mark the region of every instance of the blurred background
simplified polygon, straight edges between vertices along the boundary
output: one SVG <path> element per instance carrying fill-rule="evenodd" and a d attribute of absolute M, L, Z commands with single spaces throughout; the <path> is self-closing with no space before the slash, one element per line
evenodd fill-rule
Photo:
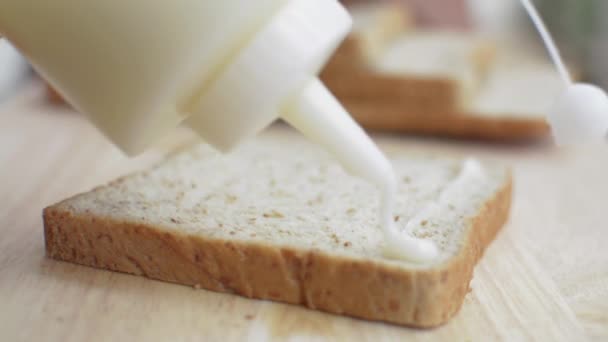
<path fill-rule="evenodd" d="M 538 36 L 521 6 L 519 0 L 343 0 L 346 5 L 355 5 L 377 3 L 399 3 L 405 5 L 415 18 L 417 27 L 449 28 L 459 30 L 474 30 L 490 35 L 498 40 L 514 39 L 538 41 Z M 608 2 L 604 0 L 536 0 L 532 2 L 537 6 L 563 53 L 570 61 L 580 66 L 586 78 L 600 84 L 604 87 L 608 86 L 608 23 L 605 19 L 608 14 Z"/>
<path fill-rule="evenodd" d="M 411 81 L 412 88 L 425 89 L 420 86 L 420 79 L 455 80 L 452 91 L 465 94 L 457 99 L 442 99 L 436 85 L 428 90 L 438 102 L 459 102 L 455 105 L 440 106 L 443 113 L 459 114 L 483 113 L 487 119 L 490 112 L 493 117 L 542 117 L 549 102 L 557 90 L 556 80 L 548 76 L 553 71 L 538 35 L 517 0 L 342 0 L 355 14 L 355 28 L 362 28 L 351 35 L 353 39 L 362 38 L 367 39 L 367 45 L 346 57 L 332 61 L 325 81 L 354 114 L 355 118 L 367 126 L 365 117 L 369 114 L 363 107 L 377 107 L 373 101 L 362 104 L 362 98 L 376 96 L 376 100 L 386 104 L 391 102 L 389 95 L 399 99 L 389 111 L 401 110 L 422 112 L 431 107 L 430 100 L 413 97 L 411 102 L 405 101 L 407 94 L 384 92 L 381 97 L 362 89 L 342 89 L 340 85 L 352 80 L 339 74 L 351 74 L 352 70 L 337 67 L 365 55 L 366 60 L 359 64 L 360 68 Z M 534 0 L 554 35 L 575 78 L 608 87 L 608 23 L 604 19 L 608 13 L 608 0 Z M 19 55 L 5 40 L 0 40 L 0 103 L 8 99 L 29 80 L 37 78 Z M 513 102 L 512 98 L 522 98 L 526 95 L 512 91 L 526 84 L 540 88 L 552 89 L 534 97 Z M 420 41 L 406 52 L 405 43 L 394 47 L 407 36 L 409 42 Z M 465 52 L 473 56 L 474 61 L 464 63 L 456 59 Z M 377 13 L 379 7 L 383 13 L 372 24 L 366 12 Z M 50 87 L 47 94 L 52 102 L 62 101 Z M 383 83 L 390 87 L 388 82 L 375 79 L 378 91 L 383 91 Z M 391 12 L 401 12 L 400 20 L 386 14 Z M 456 38 L 443 39 L 448 32 L 458 33 Z M 386 127 L 389 123 L 383 125 L 370 125 L 372 129 Z M 403 131 L 420 132 L 418 128 L 410 128 Z M 539 74 L 532 80 L 527 79 L 530 74 Z M 511 79 L 505 76 L 507 69 L 512 74 Z M 476 43 L 466 42 L 468 36 Z M 352 100 L 356 94 L 357 100 L 355 105 Z M 499 137 L 501 132 L 492 132 Z"/>
<path fill-rule="evenodd" d="M 536 32 L 518 0 L 342 0 L 353 15 L 355 23 L 353 32 L 341 47 L 322 74 L 323 80 L 359 122 L 368 129 L 427 135 L 500 140 L 520 140 L 548 136 L 548 128 L 544 120 L 545 113 L 561 89 L 558 77 Z M 604 0 L 534 0 L 556 39 L 574 78 L 608 87 L 608 25 L 604 19 L 608 12 L 608 2 Z M 6 41 L 0 40 L 0 103 L 9 99 L 30 80 L 37 78 L 17 52 Z M 46 97 L 50 102 L 62 104 L 61 97 L 49 86 Z"/>

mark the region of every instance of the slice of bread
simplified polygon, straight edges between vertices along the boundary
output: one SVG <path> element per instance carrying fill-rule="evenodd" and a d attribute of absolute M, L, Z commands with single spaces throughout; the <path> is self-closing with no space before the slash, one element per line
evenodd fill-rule
<path fill-rule="evenodd" d="M 322 73 L 323 80 L 338 97 L 349 103 L 351 99 L 380 101 L 388 98 L 398 100 L 412 107 L 431 108 L 445 112 L 457 105 L 469 102 L 473 93 L 478 87 L 494 57 L 494 46 L 484 39 L 461 33 L 445 31 L 417 31 L 407 7 L 393 2 L 372 3 L 360 4 L 347 7 L 353 18 L 353 31 L 340 46 Z"/>
<path fill-rule="evenodd" d="M 395 75 L 417 79 L 426 79 L 449 80 L 455 88 L 458 96 L 454 105 L 459 106 L 468 105 L 485 77 L 485 73 L 493 57 L 493 46 L 488 42 L 471 34 L 456 32 L 430 31 L 416 31 L 397 38 L 370 67 L 371 71 L 391 75 Z"/>
<path fill-rule="evenodd" d="M 414 216 L 413 235 L 436 241 L 441 251 L 440 258 L 429 265 L 386 259 L 383 255 L 384 241 L 378 223 L 378 194 L 374 186 L 346 174 L 336 162 L 317 147 L 290 134 L 283 138 L 265 137 L 224 157 L 201 145 L 170 158 L 155 168 L 131 175 L 46 208 L 43 213 L 47 254 L 50 258 L 212 290 L 289 303 L 333 313 L 417 327 L 432 327 L 444 323 L 458 311 L 469 288 L 474 266 L 508 217 L 511 192 L 511 174 L 503 167 L 483 164 L 484 175 L 470 179 L 470 185 L 456 194 L 446 207 L 440 206 L 436 215 L 421 218 L 420 213 L 438 198 L 443 189 L 458 176 L 463 161 L 433 157 L 396 155 L 392 158 L 400 180 L 395 218 L 398 229 L 403 229 Z"/>
<path fill-rule="evenodd" d="M 469 105 L 486 78 L 494 57 L 493 46 L 485 40 L 468 34 L 447 32 L 409 32 L 394 38 L 385 48 L 381 54 L 376 52 L 377 57 L 372 60 L 366 59 L 366 63 L 352 63 L 357 58 L 351 57 L 351 63 L 343 56 L 354 54 L 343 52 L 341 46 L 321 74 L 323 80 L 336 96 L 348 106 L 354 101 L 376 103 L 386 101 L 415 110 L 430 110 L 451 113 L 453 109 Z M 366 54 L 363 50 L 358 54 Z"/>
<path fill-rule="evenodd" d="M 341 47 L 322 73 L 322 78 L 336 96 L 362 125 L 370 129 L 430 135 L 508 141 L 545 139 L 549 134 L 549 128 L 544 118 L 561 87 L 561 81 L 541 50 L 533 44 L 522 42 L 497 45 L 470 32 L 419 31 L 413 27 L 382 41 L 383 50 L 375 49 L 371 54 L 365 51 L 366 47 L 374 44 L 359 44 L 357 50 L 351 47 L 344 52 Z M 381 22 L 358 19 L 366 17 L 360 13 L 354 18 L 372 25 L 383 26 Z M 357 41 L 361 33 L 354 31 L 350 40 Z M 374 55 L 374 58 L 355 57 L 356 53 L 362 56 Z"/>

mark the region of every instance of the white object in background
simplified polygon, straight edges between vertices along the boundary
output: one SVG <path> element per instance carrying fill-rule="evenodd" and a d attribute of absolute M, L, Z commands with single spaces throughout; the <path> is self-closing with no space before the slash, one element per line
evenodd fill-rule
<path fill-rule="evenodd" d="M 15 48 L 7 41 L 0 38 L 0 103 L 5 101 L 7 99 L 15 92 L 27 73 L 28 69 L 27 63 Z"/>
<path fill-rule="evenodd" d="M 608 97 L 602 89 L 594 85 L 578 83 L 573 83 L 557 48 L 541 17 L 530 0 L 520 0 L 539 32 L 556 67 L 564 83 L 565 89 L 549 113 L 548 118 L 556 143 L 560 145 L 604 142 L 608 136 Z"/>

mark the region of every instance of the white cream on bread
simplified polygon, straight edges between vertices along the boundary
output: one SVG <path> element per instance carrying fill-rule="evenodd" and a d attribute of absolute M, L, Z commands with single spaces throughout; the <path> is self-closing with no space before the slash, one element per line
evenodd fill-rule
<path fill-rule="evenodd" d="M 386 243 L 386 257 L 417 262 L 428 262 L 434 260 L 439 252 L 433 242 L 416 238 L 408 232 L 400 232 L 396 229 L 393 220 L 396 192 L 396 177 L 392 166 L 390 162 L 358 124 L 352 119 L 336 99 L 319 82 L 308 87 L 303 94 L 284 111 L 283 118 L 309 138 L 318 143 L 337 158 L 343 167 L 352 174 L 362 178 L 378 186 L 381 193 L 381 204 L 379 220 Z"/>

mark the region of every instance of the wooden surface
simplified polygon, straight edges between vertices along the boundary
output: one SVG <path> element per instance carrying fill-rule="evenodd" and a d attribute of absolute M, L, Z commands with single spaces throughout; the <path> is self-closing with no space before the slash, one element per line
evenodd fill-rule
<path fill-rule="evenodd" d="M 472 143 L 386 136 L 375 137 L 387 151 L 407 153 L 411 149 L 457 154 L 468 154 L 506 161 L 513 165 L 515 174 L 515 198 L 511 222 L 491 246 L 476 271 L 472 287 L 461 312 L 449 324 L 434 330 L 422 331 L 334 316 L 287 305 L 251 300 L 53 261 L 45 258 L 41 213 L 44 206 L 158 160 L 175 145 L 187 139 L 176 135 L 140 158 L 127 160 L 77 114 L 44 104 L 40 96 L 40 88 L 31 88 L 13 101 L 0 107 L 0 341 L 81 341 L 160 340 L 183 341 L 218 340 L 360 340 L 469 341 L 518 340 L 561 341 L 608 340 L 608 225 L 606 218 L 608 187 L 608 146 L 574 150 L 557 150 L 547 144 L 534 146 L 482 145 Z"/>

